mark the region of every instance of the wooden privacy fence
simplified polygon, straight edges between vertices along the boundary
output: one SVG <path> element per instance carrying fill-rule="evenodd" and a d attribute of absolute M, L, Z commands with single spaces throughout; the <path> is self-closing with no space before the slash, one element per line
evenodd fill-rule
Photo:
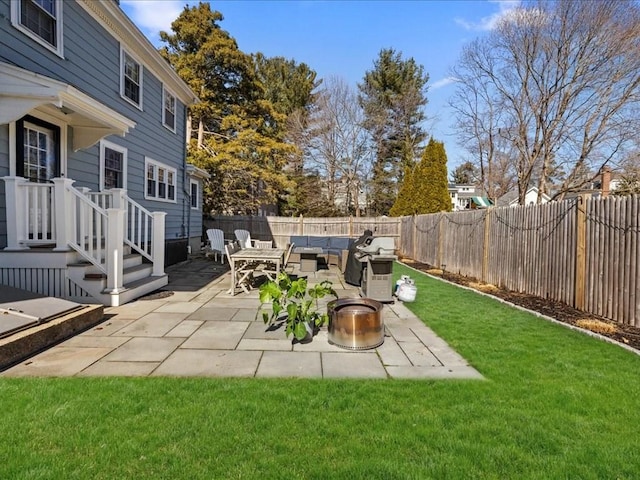
<path fill-rule="evenodd" d="M 638 196 L 597 199 L 577 199 L 530 206 L 497 208 L 396 218 L 376 217 L 347 217 L 325 218 L 286 217 L 218 216 L 205 218 L 205 227 L 223 229 L 226 238 L 234 238 L 234 229 L 248 229 L 254 239 L 273 240 L 278 247 L 285 247 L 294 235 L 359 237 L 366 228 L 372 230 L 375 236 L 393 236 L 400 255 L 507 289 L 563 302 L 581 310 L 634 326 L 640 326 L 640 249 L 638 243 L 640 236 L 640 201 Z"/>
<path fill-rule="evenodd" d="M 396 245 L 399 245 L 399 232 L 400 218 L 374 217 L 331 217 L 327 218 L 287 217 L 270 216 L 266 217 L 250 216 L 233 216 L 216 215 L 203 218 L 205 228 L 217 228 L 223 230 L 225 238 L 234 239 L 234 230 L 239 229 L 248 230 L 251 234 L 252 239 L 273 240 L 275 246 L 285 248 L 290 242 L 290 237 L 298 235 L 347 237 L 358 237 L 367 229 L 371 230 L 375 236 L 384 236 L 396 238 Z"/>
<path fill-rule="evenodd" d="M 399 253 L 415 260 L 515 291 L 560 301 L 582 310 L 630 325 L 640 326 L 640 296 L 637 291 L 640 285 L 639 234 L 639 196 L 597 199 L 574 199 L 540 205 L 403 217 L 401 223 Z"/>

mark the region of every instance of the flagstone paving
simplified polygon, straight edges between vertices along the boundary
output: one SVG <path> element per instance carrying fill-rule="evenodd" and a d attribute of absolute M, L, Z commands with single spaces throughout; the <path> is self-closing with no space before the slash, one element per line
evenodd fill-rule
<path fill-rule="evenodd" d="M 0 376 L 159 376 L 339 378 L 478 379 L 484 378 L 400 302 L 384 305 L 383 314 L 386 329 L 385 342 L 375 349 L 355 351 L 343 349 L 329 343 L 326 327 L 319 332 L 310 343 L 301 344 L 286 338 L 282 328 L 268 328 L 262 321 L 257 290 L 232 296 L 228 294 L 230 276 L 227 268 L 202 256 L 196 256 L 185 262 L 168 268 L 170 283 L 163 291 L 119 307 L 105 308 L 105 319 L 102 323 L 2 372 Z M 359 297 L 357 289 L 345 283 L 335 267 L 325 268 L 315 273 L 307 274 L 310 283 L 327 279 L 332 281 L 341 298 Z"/>

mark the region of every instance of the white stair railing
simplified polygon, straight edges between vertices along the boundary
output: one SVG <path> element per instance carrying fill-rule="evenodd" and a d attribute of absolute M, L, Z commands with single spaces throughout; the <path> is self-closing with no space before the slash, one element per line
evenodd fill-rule
<path fill-rule="evenodd" d="M 151 212 L 129 197 L 124 189 L 113 189 L 100 193 L 106 197 L 98 200 L 113 207 L 124 211 L 124 243 L 128 245 L 134 250 L 152 262 L 153 266 L 152 276 L 159 276 L 164 275 L 165 212 Z"/>
<path fill-rule="evenodd" d="M 75 189 L 72 179 L 56 178 L 45 184 L 33 183 L 21 177 L 4 177 L 6 198 L 7 242 L 6 250 L 22 250 L 36 244 L 56 244 L 55 250 L 67 251 L 71 248 L 107 276 L 107 288 L 114 293 L 122 288 L 124 244 L 128 245 L 153 263 L 152 276 L 164 276 L 165 212 L 150 212 L 127 196 L 124 189 L 113 189 L 102 192 L 91 192 L 85 188 Z"/>
<path fill-rule="evenodd" d="M 70 246 L 84 258 L 93 264 L 102 272 L 107 274 L 107 253 L 105 241 L 109 233 L 109 218 L 107 211 L 92 201 L 82 192 L 65 183 L 71 180 L 58 179 L 65 188 L 66 212 L 60 212 L 60 216 L 64 216 L 68 225 L 66 231 L 66 244 Z M 59 238 L 59 242 L 64 242 L 64 238 Z"/>

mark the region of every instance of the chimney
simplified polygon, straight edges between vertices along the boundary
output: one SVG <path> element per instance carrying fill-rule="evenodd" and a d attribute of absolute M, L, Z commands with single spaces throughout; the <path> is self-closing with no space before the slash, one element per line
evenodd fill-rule
<path fill-rule="evenodd" d="M 604 166 L 601 170 L 601 196 L 604 198 L 608 196 L 610 192 L 611 170 L 609 166 Z"/>

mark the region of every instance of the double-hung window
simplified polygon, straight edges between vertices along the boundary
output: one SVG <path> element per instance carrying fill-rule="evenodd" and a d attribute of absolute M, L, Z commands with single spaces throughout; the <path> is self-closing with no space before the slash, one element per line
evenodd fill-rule
<path fill-rule="evenodd" d="M 145 198 L 155 200 L 171 202 L 176 203 L 176 184 L 177 172 L 175 168 L 172 168 L 149 158 L 145 158 L 146 181 Z"/>
<path fill-rule="evenodd" d="M 15 0 L 11 2 L 12 7 L 11 16 L 12 24 L 29 36 L 49 49 L 62 56 L 62 6 L 63 2 L 60 0 Z"/>
<path fill-rule="evenodd" d="M 198 209 L 199 201 L 199 184 L 197 181 L 191 180 L 190 183 L 190 205 L 192 209 Z"/>
<path fill-rule="evenodd" d="M 100 189 L 122 188 L 126 188 L 127 149 L 111 142 L 104 140 L 100 141 Z"/>
<path fill-rule="evenodd" d="M 139 108 L 142 108 L 142 89 L 143 69 L 141 63 L 124 50 L 121 50 L 121 93 L 122 97 L 134 104 Z"/>
<path fill-rule="evenodd" d="M 167 90 L 166 87 L 163 87 L 163 125 L 175 133 L 176 127 L 176 97 Z"/>

